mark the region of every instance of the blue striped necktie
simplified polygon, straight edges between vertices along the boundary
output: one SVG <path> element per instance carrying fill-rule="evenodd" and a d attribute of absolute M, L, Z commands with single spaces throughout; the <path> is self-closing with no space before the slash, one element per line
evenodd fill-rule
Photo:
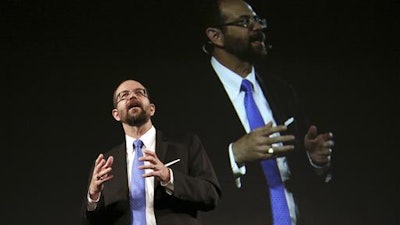
<path fill-rule="evenodd" d="M 132 164 L 131 177 L 130 202 L 132 221 L 131 225 L 146 225 L 146 201 L 145 184 L 145 180 L 142 176 L 145 170 L 138 169 L 138 166 L 143 165 L 145 162 L 137 160 L 144 155 L 142 152 L 143 142 L 139 139 L 134 141 L 133 146 L 136 152 L 136 155 L 134 159 Z"/>
<path fill-rule="evenodd" d="M 261 165 L 263 169 L 265 177 L 266 177 L 269 189 L 270 199 L 272 212 L 273 222 L 274 225 L 291 225 L 291 221 L 288 207 L 285 195 L 283 183 L 281 179 L 279 169 L 278 170 L 276 159 L 272 158 L 272 159 L 261 160 Z M 258 128 L 265 125 L 265 123 L 257 106 L 254 100 L 252 92 L 252 84 L 248 79 L 243 79 L 241 87 L 241 91 L 245 91 L 244 103 L 248 120 L 250 125 L 251 130 Z"/>

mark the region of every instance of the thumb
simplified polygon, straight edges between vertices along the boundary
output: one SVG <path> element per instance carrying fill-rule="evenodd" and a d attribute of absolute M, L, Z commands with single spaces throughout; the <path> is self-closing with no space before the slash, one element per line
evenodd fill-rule
<path fill-rule="evenodd" d="M 309 128 L 307 133 L 305 137 L 307 139 L 313 139 L 317 137 L 317 127 L 315 125 L 311 125 Z"/>

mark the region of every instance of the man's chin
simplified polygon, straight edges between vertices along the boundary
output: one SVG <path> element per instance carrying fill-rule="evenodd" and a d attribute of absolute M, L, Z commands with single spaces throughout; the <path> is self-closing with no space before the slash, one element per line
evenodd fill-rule
<path fill-rule="evenodd" d="M 260 45 L 262 46 L 258 46 L 252 49 L 254 49 L 254 54 L 257 55 L 262 56 L 260 57 L 267 55 L 268 52 L 266 46 L 264 45 Z"/>
<path fill-rule="evenodd" d="M 257 48 L 252 47 L 254 48 L 249 49 L 249 51 L 245 52 L 241 52 L 244 54 L 236 54 L 238 57 L 244 61 L 245 61 L 249 62 L 254 63 L 259 60 L 261 60 L 265 58 L 267 54 L 267 48 L 263 47 Z"/>
<path fill-rule="evenodd" d="M 146 118 L 139 116 L 132 116 L 127 119 L 127 124 L 129 124 L 131 126 L 140 126 L 146 123 L 147 122 Z"/>
<path fill-rule="evenodd" d="M 266 56 L 268 52 L 266 48 L 256 48 L 258 49 L 253 49 L 253 51 L 249 56 L 253 61 L 256 60 L 265 58 L 265 56 Z"/>
<path fill-rule="evenodd" d="M 267 54 L 267 48 L 265 44 L 265 42 L 257 41 L 255 41 L 251 43 L 251 47 L 256 54 L 265 55 Z"/>

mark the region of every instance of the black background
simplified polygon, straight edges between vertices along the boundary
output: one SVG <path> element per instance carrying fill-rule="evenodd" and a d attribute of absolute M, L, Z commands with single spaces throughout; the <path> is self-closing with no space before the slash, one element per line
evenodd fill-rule
<path fill-rule="evenodd" d="M 0 10 L 1 19 L 0 44 L 3 110 L 3 141 L 1 171 L 1 208 L 3 224 L 73 225 L 78 223 L 80 206 L 84 196 L 89 168 L 96 156 L 122 140 L 122 128 L 111 116 L 111 96 L 116 83 L 126 77 L 142 80 L 149 85 L 156 103 L 161 103 L 154 120 L 157 127 L 157 114 L 168 114 L 167 101 L 178 101 L 180 96 L 169 96 L 162 80 L 174 75 L 167 67 L 200 57 L 203 38 L 198 22 L 198 2 L 178 0 L 167 1 L 155 0 L 121 2 L 103 1 L 88 2 L 80 0 L 38 1 L 6 0 Z M 335 145 L 333 158 L 334 169 L 335 212 L 340 224 L 399 224 L 399 169 L 397 157 L 399 149 L 399 69 L 399 0 L 342 0 L 338 1 L 320 0 L 293 0 L 269 1 L 250 1 L 257 13 L 266 17 L 269 23 L 268 39 L 273 47 L 268 56 L 267 68 L 272 72 L 282 73 L 298 90 L 313 121 L 323 130 L 331 130 L 335 135 Z"/>

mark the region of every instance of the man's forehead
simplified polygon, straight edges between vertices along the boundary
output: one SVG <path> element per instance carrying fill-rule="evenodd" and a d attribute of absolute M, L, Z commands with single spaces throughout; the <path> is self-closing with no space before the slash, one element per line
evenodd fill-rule
<path fill-rule="evenodd" d="M 234 1 L 222 1 L 220 6 L 223 17 L 224 16 L 228 18 L 238 18 L 242 16 L 249 15 L 255 15 L 255 13 L 251 7 L 251 6 L 246 3 L 242 1 L 236 0 L 232 0 Z"/>
<path fill-rule="evenodd" d="M 126 81 L 122 83 L 121 83 L 117 90 L 127 90 L 137 88 L 145 88 L 140 83 L 135 81 L 129 80 L 130 81 Z"/>

